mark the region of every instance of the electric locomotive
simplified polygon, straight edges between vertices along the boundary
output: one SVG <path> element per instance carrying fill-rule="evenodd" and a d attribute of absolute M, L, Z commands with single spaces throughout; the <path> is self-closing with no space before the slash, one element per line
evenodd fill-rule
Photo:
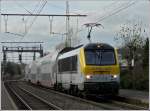
<path fill-rule="evenodd" d="M 117 94 L 119 89 L 119 76 L 120 72 L 119 67 L 117 52 L 118 51 L 111 46 L 107 44 L 99 43 L 90 43 L 86 45 L 81 47 L 64 53 L 59 56 L 57 62 L 58 60 L 58 63 L 57 84 L 61 85 L 61 87 L 65 89 L 70 90 L 77 92 L 78 91 L 95 94 Z"/>
<path fill-rule="evenodd" d="M 101 43 L 89 43 L 85 45 L 84 45 L 74 48 L 66 48 L 61 51 L 50 56 L 47 56 L 47 59 L 43 59 L 38 63 L 40 63 L 39 68 L 36 68 L 40 70 L 40 72 L 37 71 L 38 75 L 42 78 L 37 79 L 37 81 L 45 86 L 52 87 L 65 91 L 68 91 L 69 93 L 78 94 L 82 93 L 91 94 L 118 94 L 120 79 L 120 72 L 118 59 L 117 50 L 113 47 L 107 44 Z M 41 77 L 46 74 L 47 74 L 47 78 Z M 44 82 L 45 80 L 48 81 L 46 85 Z M 44 60 L 45 62 L 46 60 L 45 64 L 42 64 Z M 43 66 L 43 65 L 47 65 L 48 66 Z M 33 78 L 28 78 L 31 79 Z"/>

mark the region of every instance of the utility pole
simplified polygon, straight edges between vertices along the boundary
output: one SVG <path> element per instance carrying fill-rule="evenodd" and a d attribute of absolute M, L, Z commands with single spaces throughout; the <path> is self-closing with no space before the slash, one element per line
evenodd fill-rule
<path fill-rule="evenodd" d="M 1 0 L 0 1 L 0 34 L 2 29 L 1 28 L 1 12 L 2 14 L 1 9 L 2 9 L 1 6 Z"/>
<path fill-rule="evenodd" d="M 69 46 L 67 47 L 71 46 L 71 38 L 69 34 L 69 28 L 70 30 L 69 25 L 69 16 L 66 16 L 66 46 Z M 69 3 L 70 2 L 66 1 L 66 15 L 69 15 Z"/>

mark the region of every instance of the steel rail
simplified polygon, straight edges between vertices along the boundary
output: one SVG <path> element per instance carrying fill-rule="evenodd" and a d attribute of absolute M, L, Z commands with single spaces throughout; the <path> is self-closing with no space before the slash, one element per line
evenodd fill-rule
<path fill-rule="evenodd" d="M 14 96 L 15 94 L 16 99 L 18 99 L 21 103 L 21 104 L 25 106 L 25 109 L 32 110 L 32 108 L 19 96 L 21 95 L 18 95 L 14 89 L 7 84 L 7 87 L 10 88 L 6 90 L 10 90 L 13 94 Z M 6 85 L 5 84 L 5 86 L 6 86 Z"/>
<path fill-rule="evenodd" d="M 25 101 L 24 96 L 20 95 L 20 93 L 17 93 L 17 89 L 19 89 L 29 96 L 32 97 L 33 97 L 37 100 L 43 103 L 49 107 L 51 108 L 49 109 L 58 110 L 63 110 L 61 108 L 51 103 L 50 103 L 47 101 L 41 98 L 34 94 L 33 94 L 30 92 L 18 86 L 13 84 L 14 85 L 6 84 L 9 89 L 13 94 L 13 96 L 14 94 L 16 98 L 14 99 L 18 99 L 21 103 L 22 106 L 24 106 L 26 107 L 22 109 L 34 110 L 33 109 L 32 107 L 34 106 L 31 106 L 31 105 L 26 102 L 28 101 Z"/>
<path fill-rule="evenodd" d="M 41 89 L 39 89 L 39 88 L 38 86 L 32 85 L 33 86 L 29 85 L 31 86 L 27 85 L 27 87 L 33 87 L 38 90 L 40 90 L 42 89 L 42 88 L 48 90 L 46 91 L 50 91 L 52 93 L 60 95 L 64 97 L 65 96 L 67 98 L 69 98 L 77 101 L 80 102 L 86 103 L 99 107 L 109 110 L 113 110 L 111 109 L 115 110 L 119 109 L 115 106 L 111 106 L 107 104 L 103 103 L 96 102 L 94 101 L 88 100 L 78 97 L 70 95 L 60 92 L 50 89 L 44 88 L 45 87 L 40 87 L 41 88 Z"/>
<path fill-rule="evenodd" d="M 38 96 L 34 94 L 29 91 L 27 91 L 27 90 L 22 88 L 18 86 L 18 88 L 19 88 L 23 91 L 36 98 L 49 106 L 54 108 L 56 110 L 61 110 L 63 109 L 59 107 L 51 103 L 50 103 L 47 101 Z"/>
<path fill-rule="evenodd" d="M 56 94 L 57 94 L 68 97 L 69 98 L 74 99 L 80 102 L 80 101 L 83 102 L 94 105 L 100 107 L 101 107 L 108 110 L 113 110 L 111 109 L 116 110 L 116 107 L 109 106 L 106 104 L 100 103 L 93 101 L 88 100 L 74 96 L 66 94 L 52 90 L 50 91 Z"/>
<path fill-rule="evenodd" d="M 125 109 L 140 110 L 146 110 L 149 108 L 145 107 L 139 106 L 132 104 L 131 104 L 124 102 L 111 99 L 105 100 L 109 102 L 107 103 L 111 103 L 110 105 L 106 103 L 100 103 L 96 101 L 92 100 L 88 100 L 77 97 L 76 96 L 68 95 L 67 94 L 56 91 L 49 89 L 48 89 L 44 87 L 40 87 L 33 85 L 29 85 L 25 84 L 27 85 L 23 84 L 26 86 L 28 86 L 24 89 L 19 86 L 17 87 L 20 87 L 25 93 L 25 91 L 30 93 L 32 94 L 34 93 L 32 93 L 28 91 L 27 90 L 33 87 L 33 88 L 37 89 L 38 92 L 38 89 L 40 93 L 40 89 L 42 91 L 47 91 L 45 92 L 51 91 L 49 92 L 54 93 L 64 97 L 65 96 L 66 98 L 70 98 L 77 101 L 82 102 L 83 102 L 93 105 L 106 109 L 110 109 L 110 110 L 119 108 L 121 109 Z M 42 99 L 42 101 L 43 101 L 42 97 L 40 97 L 34 94 L 34 96 L 38 98 Z M 54 107 L 56 107 L 56 109 L 62 109 L 60 108 L 54 105 Z M 44 100 L 45 102 L 50 104 L 51 106 L 51 103 L 47 102 L 49 101 Z M 46 89 L 47 90 L 42 90 L 42 89 Z M 99 98 L 97 99 L 101 99 L 103 98 Z M 53 107 L 53 104 L 52 105 Z"/>
<path fill-rule="evenodd" d="M 62 95 L 63 96 L 69 97 L 70 98 L 75 99 L 79 101 L 81 101 L 95 105 L 100 106 L 106 109 L 115 109 L 115 107 L 111 107 L 110 105 L 109 108 L 107 104 L 104 104 L 94 101 L 84 99 L 70 95 L 67 95 L 63 93 L 57 91 L 51 90 L 51 92 Z M 146 109 L 146 107 L 138 106 L 136 105 L 123 102 L 112 100 L 106 100 L 109 102 L 114 104 L 115 105 L 119 105 L 121 107 L 127 108 L 135 110 L 140 109 L 138 110 L 142 110 Z M 49 88 L 48 90 L 50 90 Z"/>

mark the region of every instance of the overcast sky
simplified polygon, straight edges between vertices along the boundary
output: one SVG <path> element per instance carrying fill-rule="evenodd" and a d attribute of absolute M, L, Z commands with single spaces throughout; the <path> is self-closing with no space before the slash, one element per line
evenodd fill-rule
<path fill-rule="evenodd" d="M 82 24 L 94 22 L 97 22 L 103 25 L 104 27 L 95 28 L 92 32 L 92 42 L 102 42 L 110 44 L 116 47 L 122 44 L 117 44 L 114 40 L 116 33 L 120 30 L 120 26 L 127 23 L 134 22 L 142 21 L 142 27 L 146 29 L 147 36 L 150 34 L 150 12 L 149 14 L 150 8 L 150 0 L 112 0 L 114 1 L 108 0 L 82 1 L 76 0 L 78 1 L 69 1 L 69 10 L 71 14 L 85 14 L 88 16 L 79 18 L 75 17 L 70 18 L 70 26 L 73 30 L 74 38 L 77 39 L 77 45 L 88 42 L 87 38 L 87 28 Z M 28 32 L 26 36 L 23 38 L 19 36 L 5 33 L 5 25 L 4 18 L 5 17 L 1 16 L 1 27 L 2 27 L 0 35 L 0 41 L 40 41 L 44 42 L 44 47 L 45 51 L 50 50 L 58 44 L 65 41 L 65 36 L 59 35 L 50 35 L 49 21 L 49 17 L 37 17 L 35 20 L 34 17 L 24 17 L 20 16 L 10 17 L 9 15 L 7 22 L 7 31 L 12 33 L 19 34 L 23 35 L 25 30 L 25 23 L 23 19 L 28 21 L 26 23 Z M 45 0 L 2 0 L 1 5 L 1 13 L 36 13 L 41 7 Z M 66 2 L 62 0 L 58 1 L 47 0 L 47 2 L 43 9 L 42 8 L 41 14 L 65 14 L 66 10 Z M 52 31 L 58 33 L 65 33 L 65 25 L 66 25 L 64 17 L 53 17 L 53 24 Z M 33 21 L 32 28 L 30 26 Z M 75 33 L 80 30 L 83 30 L 77 33 Z M 78 26 L 77 23 L 77 18 L 78 20 Z M 117 11 L 122 10 L 119 12 Z"/>

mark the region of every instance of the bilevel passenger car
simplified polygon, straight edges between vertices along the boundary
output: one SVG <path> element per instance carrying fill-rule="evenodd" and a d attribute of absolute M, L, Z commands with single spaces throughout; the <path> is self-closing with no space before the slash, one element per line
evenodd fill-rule
<path fill-rule="evenodd" d="M 66 48 L 59 52 L 51 53 L 48 55 L 33 62 L 35 63 L 29 66 L 31 67 L 28 66 L 27 70 L 27 80 L 36 83 L 49 87 L 57 88 L 71 93 L 78 94 L 84 93 L 85 94 L 112 94 L 110 95 L 118 94 L 120 79 L 120 72 L 118 59 L 117 50 L 111 46 L 107 44 L 101 43 L 91 43 L 75 48 Z"/>

